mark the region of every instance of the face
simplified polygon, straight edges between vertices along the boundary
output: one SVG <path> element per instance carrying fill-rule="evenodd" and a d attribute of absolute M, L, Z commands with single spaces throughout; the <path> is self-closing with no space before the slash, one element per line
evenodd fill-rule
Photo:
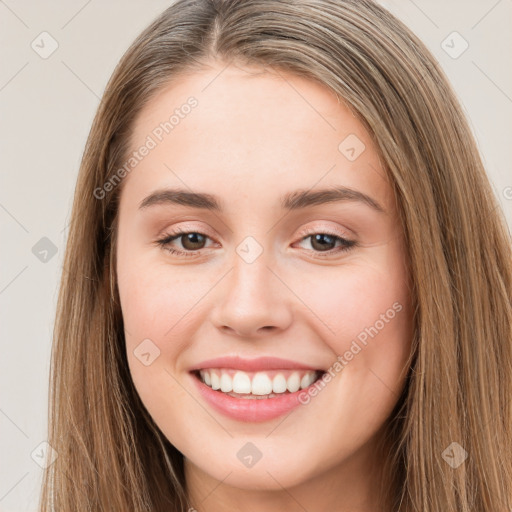
<path fill-rule="evenodd" d="M 130 146 L 142 157 L 126 175 L 120 200 L 117 248 L 117 273 L 130 373 L 144 405 L 167 438 L 185 457 L 187 471 L 247 489 L 278 489 L 298 485 L 326 473 L 338 471 L 359 460 L 370 466 L 377 434 L 396 403 L 404 384 L 412 331 L 406 252 L 392 190 L 371 138 L 357 118 L 325 87 L 291 74 L 270 74 L 260 69 L 212 64 L 207 70 L 184 76 L 149 102 L 136 120 Z"/>

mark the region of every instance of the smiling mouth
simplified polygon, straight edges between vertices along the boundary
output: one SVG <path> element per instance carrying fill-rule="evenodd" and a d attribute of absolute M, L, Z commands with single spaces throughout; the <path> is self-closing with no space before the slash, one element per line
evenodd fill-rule
<path fill-rule="evenodd" d="M 297 392 L 310 386 L 320 379 L 326 371 L 322 370 L 285 369 L 277 370 L 269 370 L 253 372 L 248 372 L 236 369 L 222 368 L 195 370 L 191 372 L 196 378 L 211 389 L 220 393 L 237 398 L 248 399 L 268 399 Z"/>

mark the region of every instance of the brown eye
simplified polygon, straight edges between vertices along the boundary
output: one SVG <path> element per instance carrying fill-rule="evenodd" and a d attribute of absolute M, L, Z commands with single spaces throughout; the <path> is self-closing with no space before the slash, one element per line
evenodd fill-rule
<path fill-rule="evenodd" d="M 348 251 L 359 244 L 356 241 L 347 239 L 336 234 L 325 232 L 316 232 L 311 232 L 305 236 L 300 240 L 301 244 L 308 240 L 311 248 L 308 250 L 318 257 L 328 257 L 346 251 Z"/>
<path fill-rule="evenodd" d="M 327 251 L 334 248 L 336 244 L 336 240 L 338 237 L 333 236 L 326 234 L 318 233 L 320 234 L 310 235 L 311 241 L 311 246 L 316 250 L 323 251 Z"/>
<path fill-rule="evenodd" d="M 185 250 L 195 250 L 204 248 L 204 246 L 207 237 L 199 233 L 192 232 L 180 235 L 176 238 L 182 239 L 181 240 L 182 245 Z"/>
<path fill-rule="evenodd" d="M 157 240 L 156 243 L 169 252 L 178 256 L 197 256 L 202 249 L 204 248 L 207 241 L 210 237 L 198 232 L 190 232 L 178 230 L 169 234 L 161 240 Z M 174 246 L 176 241 L 181 242 L 181 248 Z"/>

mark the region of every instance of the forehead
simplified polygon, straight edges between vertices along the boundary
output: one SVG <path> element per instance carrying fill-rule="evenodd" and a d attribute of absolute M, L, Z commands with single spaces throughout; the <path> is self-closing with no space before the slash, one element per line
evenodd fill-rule
<path fill-rule="evenodd" d="M 135 121 L 130 143 L 131 151 L 136 151 L 145 145 L 152 147 L 127 176 L 123 194 L 139 198 L 157 187 L 174 186 L 219 194 L 223 191 L 235 190 L 249 196 L 255 194 L 280 197 L 290 190 L 338 185 L 366 190 L 382 204 L 390 204 L 390 190 L 373 141 L 360 121 L 327 87 L 302 77 L 279 71 L 270 73 L 260 68 L 213 65 L 202 71 L 184 75 L 162 90 L 145 106 Z"/>

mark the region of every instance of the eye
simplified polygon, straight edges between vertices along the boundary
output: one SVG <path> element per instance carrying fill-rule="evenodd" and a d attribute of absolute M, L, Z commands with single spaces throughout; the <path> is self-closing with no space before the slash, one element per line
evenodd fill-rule
<path fill-rule="evenodd" d="M 356 241 L 345 238 L 329 231 L 310 231 L 301 239 L 300 243 L 310 239 L 310 244 L 316 257 L 327 257 L 339 253 L 348 251 L 357 245 Z"/>
<path fill-rule="evenodd" d="M 202 233 L 194 231 L 187 231 L 176 229 L 175 231 L 169 234 L 164 238 L 156 241 L 156 243 L 161 246 L 166 250 L 173 254 L 181 256 L 195 256 L 198 251 L 204 248 L 204 244 L 209 237 Z M 181 250 L 171 247 L 170 243 L 176 240 L 180 240 L 185 250 Z"/>
<path fill-rule="evenodd" d="M 186 231 L 178 228 L 161 239 L 155 242 L 167 251 L 178 256 L 196 256 L 199 251 L 204 248 L 206 241 L 209 237 L 205 234 L 195 231 Z M 300 243 L 311 238 L 311 246 L 316 257 L 326 257 L 349 250 L 357 245 L 356 241 L 347 239 L 329 231 L 309 231 L 301 238 Z M 179 239 L 184 250 L 177 249 L 171 246 L 171 243 Z"/>

